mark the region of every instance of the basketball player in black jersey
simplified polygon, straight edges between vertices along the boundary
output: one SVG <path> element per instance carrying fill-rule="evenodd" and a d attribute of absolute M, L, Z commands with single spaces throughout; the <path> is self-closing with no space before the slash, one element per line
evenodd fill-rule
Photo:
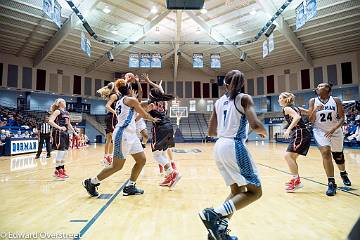
<path fill-rule="evenodd" d="M 55 100 L 51 107 L 51 115 L 49 119 L 49 124 L 54 128 L 52 132 L 53 144 L 54 149 L 58 150 L 55 160 L 56 160 L 55 167 L 54 177 L 59 179 L 63 179 L 68 177 L 64 167 L 64 158 L 65 152 L 69 147 L 69 137 L 68 130 L 72 130 L 74 137 L 78 137 L 78 135 L 71 124 L 70 119 L 70 114 L 65 110 L 66 106 L 66 101 L 60 98 Z"/>
<path fill-rule="evenodd" d="M 112 155 L 113 149 L 112 134 L 114 130 L 117 123 L 117 119 L 115 109 L 116 102 L 117 102 L 120 96 L 120 94 L 117 89 L 113 81 L 106 86 L 98 90 L 97 93 L 99 93 L 101 97 L 107 100 L 106 106 L 105 107 L 108 112 L 105 118 L 106 127 L 105 129 L 106 135 L 105 152 L 104 156 L 103 163 L 106 166 L 110 166 L 112 162 Z"/>
<path fill-rule="evenodd" d="M 147 77 L 144 79 L 153 87 L 150 92 L 149 102 L 148 102 L 151 107 L 150 109 L 148 108 L 149 113 L 152 117 L 160 119 L 157 123 L 153 123 L 152 134 L 152 143 L 151 145 L 154 159 L 164 168 L 165 172 L 165 179 L 158 185 L 171 188 L 174 187 L 181 177 L 178 171 L 172 167 L 171 163 L 167 157 L 167 149 L 175 146 L 173 128 L 170 119 L 166 114 L 165 107 L 166 102 L 175 98 L 171 95 L 165 94 L 160 81 L 159 85 L 154 83 Z"/>
<path fill-rule="evenodd" d="M 308 151 L 310 146 L 311 140 L 311 134 L 301 117 L 301 109 L 294 105 L 295 97 L 292 93 L 284 92 L 279 95 L 278 102 L 283 109 L 283 113 L 288 125 L 287 129 L 285 130 L 284 137 L 286 138 L 290 138 L 290 142 L 286 151 L 285 158 L 288 164 L 289 169 L 293 177 L 286 185 L 286 192 L 294 192 L 298 189 L 303 187 L 299 176 L 298 167 L 296 160 L 299 155 L 307 156 Z"/>

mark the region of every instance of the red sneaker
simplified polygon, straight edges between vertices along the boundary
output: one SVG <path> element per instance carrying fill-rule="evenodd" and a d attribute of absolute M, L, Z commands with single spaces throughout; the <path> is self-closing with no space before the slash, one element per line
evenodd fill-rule
<path fill-rule="evenodd" d="M 300 177 L 299 177 L 295 179 L 291 179 L 291 180 L 287 186 L 285 190 L 288 192 L 294 192 L 298 189 L 299 189 L 303 187 L 303 185 L 300 180 Z"/>
<path fill-rule="evenodd" d="M 164 170 L 163 166 L 159 164 L 159 169 L 161 175 L 164 171 Z"/>
<path fill-rule="evenodd" d="M 164 181 L 159 184 L 160 186 L 175 187 L 175 186 L 180 179 L 181 177 L 179 173 L 175 170 L 167 176 L 164 180 Z"/>
<path fill-rule="evenodd" d="M 103 165 L 106 167 L 112 166 L 111 165 L 113 160 L 111 155 L 109 155 L 105 157 L 104 158 L 102 161 Z"/>
<path fill-rule="evenodd" d="M 59 169 L 59 171 L 60 175 L 61 175 L 65 178 L 66 178 L 70 177 L 66 174 L 65 169 Z"/>
<path fill-rule="evenodd" d="M 171 162 L 171 167 L 175 170 L 177 170 L 175 163 L 176 162 Z"/>
<path fill-rule="evenodd" d="M 65 177 L 61 174 L 60 175 L 60 171 L 56 170 L 55 171 L 53 176 L 58 179 L 60 180 L 64 180 Z"/>
<path fill-rule="evenodd" d="M 175 186 L 177 183 L 181 178 L 181 176 L 178 171 L 174 170 L 171 175 L 172 175 L 171 181 L 169 185 L 170 188 L 176 187 Z"/>
<path fill-rule="evenodd" d="M 161 186 L 165 186 L 169 187 L 172 181 L 172 173 L 169 174 L 169 175 L 165 177 L 164 181 L 159 184 Z"/>

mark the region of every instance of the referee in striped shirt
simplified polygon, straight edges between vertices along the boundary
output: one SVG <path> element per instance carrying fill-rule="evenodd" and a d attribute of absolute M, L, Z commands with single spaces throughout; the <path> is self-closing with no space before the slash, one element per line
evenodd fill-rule
<path fill-rule="evenodd" d="M 46 144 L 47 155 L 47 158 L 50 158 L 51 154 L 51 145 L 50 141 L 51 135 L 51 125 L 48 123 L 49 117 L 45 117 L 45 119 L 44 123 L 38 125 L 37 129 L 39 137 L 38 151 L 37 152 L 35 159 L 39 158 L 40 155 L 42 151 L 44 140 Z"/>

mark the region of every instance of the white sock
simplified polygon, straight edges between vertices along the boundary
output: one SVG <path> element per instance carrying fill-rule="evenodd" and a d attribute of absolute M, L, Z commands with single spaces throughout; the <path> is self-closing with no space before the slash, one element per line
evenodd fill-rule
<path fill-rule="evenodd" d="M 60 162 L 56 161 L 55 166 L 56 167 L 57 167 L 64 165 Z"/>
<path fill-rule="evenodd" d="M 293 175 L 293 179 L 295 179 L 299 178 L 299 175 Z"/>
<path fill-rule="evenodd" d="M 98 176 L 91 178 L 91 182 L 92 184 L 96 184 L 100 183 L 99 179 L 96 177 Z"/>
<path fill-rule="evenodd" d="M 136 182 L 134 181 L 129 180 L 126 185 L 127 186 L 131 186 L 135 185 Z"/>
<path fill-rule="evenodd" d="M 166 177 L 167 176 L 173 172 L 173 170 L 170 164 L 169 163 L 169 167 L 165 170 Z"/>
<path fill-rule="evenodd" d="M 232 200 L 231 199 L 225 202 L 220 206 L 219 207 L 214 209 L 215 212 L 218 213 L 223 216 L 227 216 L 231 214 L 235 211 L 236 211 L 235 205 L 234 204 Z"/>

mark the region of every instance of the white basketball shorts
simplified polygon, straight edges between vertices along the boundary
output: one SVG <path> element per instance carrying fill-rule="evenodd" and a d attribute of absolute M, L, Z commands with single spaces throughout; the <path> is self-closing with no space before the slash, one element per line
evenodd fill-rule
<path fill-rule="evenodd" d="M 319 147 L 328 146 L 330 146 L 332 152 L 342 152 L 343 150 L 343 143 L 344 139 L 342 129 L 340 128 L 336 130 L 330 138 L 325 137 L 326 131 L 316 128 L 314 128 L 313 131 L 314 137 L 316 142 Z"/>
<path fill-rule="evenodd" d="M 214 155 L 216 164 L 227 185 L 229 186 L 235 183 L 239 186 L 243 186 L 245 185 L 252 184 L 257 186 L 261 186 L 260 180 L 258 176 L 258 172 L 255 164 L 243 141 L 239 140 L 235 140 L 230 138 L 219 138 L 216 143 L 214 149 Z"/>
<path fill-rule="evenodd" d="M 139 139 L 136 135 L 135 133 L 128 133 L 125 128 L 116 127 L 113 134 L 114 152 L 113 156 L 121 159 L 125 159 L 128 154 L 134 154 L 139 153 L 144 151 Z"/>

